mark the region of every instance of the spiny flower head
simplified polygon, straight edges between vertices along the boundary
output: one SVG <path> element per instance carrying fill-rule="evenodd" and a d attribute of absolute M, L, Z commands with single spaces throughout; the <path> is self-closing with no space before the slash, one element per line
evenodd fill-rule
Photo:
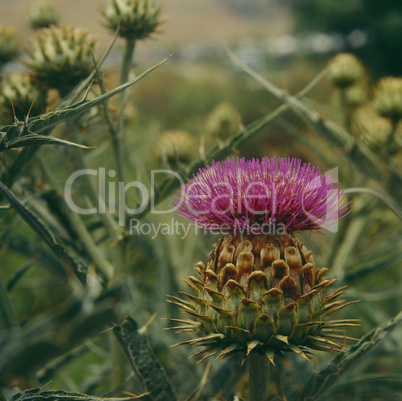
<path fill-rule="evenodd" d="M 92 52 L 95 44 L 95 40 L 86 30 L 69 26 L 52 26 L 49 28 L 43 28 L 36 31 L 36 37 L 32 44 L 32 48 L 29 54 L 30 58 L 26 63 L 36 74 L 38 78 L 45 86 L 58 89 L 64 92 L 70 90 L 89 74 L 93 68 L 93 59 Z"/>
<path fill-rule="evenodd" d="M 249 230 L 253 234 L 263 233 L 264 227 L 281 225 L 289 232 L 305 230 L 316 230 L 327 227 L 345 216 L 349 205 L 340 206 L 342 198 L 338 183 L 333 183 L 331 177 L 320 173 L 320 169 L 303 162 L 299 159 L 281 158 L 282 159 L 264 157 L 263 160 L 229 159 L 223 162 L 214 162 L 199 171 L 179 192 L 181 196 L 176 198 L 174 203 L 182 216 L 207 229 L 214 230 L 219 227 L 227 231 L 234 231 L 238 228 Z"/>
<path fill-rule="evenodd" d="M 342 327 L 356 324 L 353 319 L 333 320 L 328 315 L 352 303 L 336 299 L 344 293 L 344 287 L 328 292 L 329 287 L 336 281 L 323 277 L 328 269 L 316 267 L 312 251 L 308 250 L 296 237 L 294 231 L 320 228 L 344 216 L 347 212 L 348 205 L 340 207 L 340 192 L 337 183 L 332 183 L 331 177 L 322 175 L 319 169 L 304 163 L 299 159 L 281 159 L 265 157 L 261 160 L 229 159 L 221 163 L 213 163 L 200 171 L 182 189 L 180 198 L 176 198 L 175 204 L 181 214 L 196 223 L 210 229 L 217 225 L 222 228 L 226 225 L 228 232 L 215 244 L 206 262 L 198 262 L 196 270 L 200 278 L 191 276 L 185 281 L 192 293 L 181 292 L 188 300 L 172 296 L 170 300 L 193 319 L 167 319 L 179 324 L 169 328 L 181 332 L 191 332 L 201 334 L 197 338 L 184 341 L 176 345 L 189 344 L 203 349 L 192 356 L 203 356 L 201 361 L 214 355 L 223 359 L 237 353 L 243 354 L 243 363 L 251 353 L 265 354 L 273 364 L 275 356 L 283 357 L 285 353 L 294 352 L 309 360 L 314 360 L 313 350 L 339 353 L 344 341 L 350 338 L 342 334 Z M 281 233 L 278 229 L 267 233 L 263 228 L 264 224 L 272 225 L 278 223 L 286 227 Z"/>
<path fill-rule="evenodd" d="M 157 28 L 164 20 L 160 18 L 161 6 L 156 7 L 153 0 L 109 0 L 107 6 L 103 11 L 103 16 L 105 17 L 106 21 L 105 25 L 114 32 L 119 26 L 119 36 L 130 39 L 138 40 L 146 38 L 151 34 L 156 31 Z"/>
<path fill-rule="evenodd" d="M 28 113 L 33 116 L 43 113 L 45 111 L 46 103 L 46 91 L 41 90 L 39 83 L 34 78 L 32 75 L 18 72 L 14 72 L 7 77 L 3 77 L 1 82 L 0 103 L 4 112 L 4 119 L 11 122 L 14 120 L 13 112 L 19 120 L 23 120 Z"/>

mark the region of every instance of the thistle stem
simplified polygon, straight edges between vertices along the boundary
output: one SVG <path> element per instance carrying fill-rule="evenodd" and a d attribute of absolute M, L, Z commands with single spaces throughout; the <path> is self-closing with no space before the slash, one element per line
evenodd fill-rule
<path fill-rule="evenodd" d="M 340 96 L 341 105 L 343 109 L 344 113 L 344 126 L 347 132 L 352 135 L 351 129 L 352 129 L 351 119 L 351 115 L 350 111 L 347 106 L 346 97 L 346 90 L 342 88 Z"/>
<path fill-rule="evenodd" d="M 7 291 L 2 278 L 0 276 L 0 309 L 1 323 L 0 330 L 12 330 L 20 327 L 19 326 L 15 314 L 10 301 Z"/>
<path fill-rule="evenodd" d="M 251 352 L 249 359 L 249 401 L 267 401 L 268 397 L 269 370 L 269 362 L 266 356 L 260 354 L 256 352 Z"/>
<path fill-rule="evenodd" d="M 120 74 L 120 85 L 121 85 L 127 82 L 129 77 L 129 74 L 131 66 L 136 43 L 135 39 L 126 39 L 125 45 L 125 49 L 122 61 L 121 69 Z"/>

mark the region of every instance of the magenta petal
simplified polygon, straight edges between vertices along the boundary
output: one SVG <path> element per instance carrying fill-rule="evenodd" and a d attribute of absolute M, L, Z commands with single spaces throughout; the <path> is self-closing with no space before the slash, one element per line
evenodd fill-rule
<path fill-rule="evenodd" d="M 261 160 L 257 159 L 248 160 L 242 159 L 228 159 L 223 162 L 214 162 L 202 169 L 178 191 L 180 196 L 175 198 L 174 205 L 178 207 L 180 215 L 207 229 L 212 227 L 223 226 L 233 230 L 237 228 L 252 229 L 257 232 L 267 225 L 282 225 L 287 231 L 316 230 L 329 226 L 347 214 L 349 204 L 340 206 L 343 199 L 338 183 L 333 183 L 331 177 L 322 175 L 319 169 L 298 159 L 283 158 L 279 159 L 266 157 Z"/>

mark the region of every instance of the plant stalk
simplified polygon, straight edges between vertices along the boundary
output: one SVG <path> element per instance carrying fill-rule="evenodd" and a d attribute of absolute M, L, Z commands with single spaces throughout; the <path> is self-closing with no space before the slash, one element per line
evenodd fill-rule
<path fill-rule="evenodd" d="M 121 122 L 114 124 L 111 120 L 106 107 L 106 114 L 112 139 L 113 153 L 114 157 L 118 182 L 125 184 L 124 161 L 124 153 L 122 143 L 122 136 L 124 128 Z M 110 350 L 112 367 L 111 376 L 111 388 L 116 388 L 122 384 L 125 378 L 124 369 L 126 362 L 126 358 L 116 337 L 112 334 L 110 341 Z M 115 269 L 112 281 L 112 285 L 123 285 L 123 297 L 127 296 L 127 240 L 123 238 L 119 241 L 118 252 L 118 264 Z M 131 39 L 126 39 L 125 48 L 121 66 L 120 77 L 120 86 L 129 80 L 129 75 L 132 63 L 135 47 L 135 40 Z M 121 106 L 120 114 L 124 114 L 124 99 Z M 124 213 L 125 211 L 119 210 L 119 213 Z"/>
<path fill-rule="evenodd" d="M 2 277 L 0 275 L 0 308 L 1 324 L 0 329 L 1 331 L 6 330 L 10 331 L 19 328 L 18 322 L 13 309 L 9 298 L 8 293 L 4 284 Z"/>
<path fill-rule="evenodd" d="M 120 73 L 120 85 L 121 85 L 127 82 L 129 77 L 129 74 L 131 66 L 136 43 L 135 39 L 126 39 L 125 45 L 125 49 L 123 57 L 122 62 Z"/>
<path fill-rule="evenodd" d="M 257 352 L 251 352 L 249 359 L 249 401 L 267 401 L 268 397 L 269 370 L 270 367 L 268 358 L 264 355 Z"/>

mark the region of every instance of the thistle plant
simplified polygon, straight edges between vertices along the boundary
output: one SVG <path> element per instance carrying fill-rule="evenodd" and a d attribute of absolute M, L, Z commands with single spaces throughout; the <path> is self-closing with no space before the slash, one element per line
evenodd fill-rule
<path fill-rule="evenodd" d="M 300 71 L 280 69 L 273 74 L 289 83 L 286 92 L 228 54 L 242 69 L 282 102 L 278 108 L 239 71 L 229 67 L 227 54 L 211 69 L 214 60 L 200 61 L 195 70 L 209 69 L 195 78 L 185 63 L 170 56 L 144 71 L 138 61 L 134 78 L 129 79 L 137 37 L 124 37 L 126 52 L 114 51 L 116 35 L 99 59 L 90 53 L 94 42 L 86 31 L 54 26 L 37 31 L 33 49 L 3 69 L 1 88 L 0 174 L 0 401 L 92 401 L 265 400 L 311 401 L 399 399 L 400 333 L 387 342 L 387 336 L 402 320 L 400 308 L 400 204 L 402 183 L 397 152 L 392 158 L 383 150 L 395 119 L 375 114 L 372 100 L 353 90 L 367 83 L 361 79 L 342 89 L 360 133 L 352 136 L 342 126 L 324 116 L 314 107 L 314 94 L 327 95 L 327 85 L 321 86 L 327 67 L 294 96 L 290 93 L 300 85 Z M 153 2 L 116 1 L 107 3 L 116 10 L 133 12 L 161 22 Z M 178 131 L 163 131 L 168 127 L 187 127 L 191 133 L 206 133 L 205 114 L 219 102 L 236 105 L 238 111 L 217 107 L 213 113 L 216 136 L 204 138 Z M 296 158 L 276 158 L 274 154 L 294 155 L 326 169 L 338 165 L 342 187 L 317 168 Z M 153 149 L 175 170 L 149 170 L 150 154 L 143 149 Z M 187 346 L 168 348 L 177 341 L 199 347 L 195 355 L 206 363 L 195 364 L 188 356 Z M 166 328 L 165 316 L 173 318 L 169 325 L 179 326 L 180 336 Z M 190 224 L 176 218 L 168 206 L 172 204 Z M 178 296 L 183 275 L 190 289 Z M 29 65 L 34 74 L 16 74 L 20 70 Z M 308 125 L 295 124 L 292 111 Z M 192 261 L 200 260 L 196 274 L 192 273 Z M 276 64 L 269 62 L 269 68 L 260 74 L 272 73 Z M 187 313 L 186 319 L 179 315 L 175 303 Z M 374 139 L 369 148 L 362 131 Z M 358 343 L 346 344 L 351 337 L 361 337 Z M 211 247 L 211 233 L 220 235 Z M 245 367 L 249 367 L 249 381 L 244 380 Z M 353 197 L 353 213 L 349 213 L 349 200 Z M 310 234 L 331 229 L 327 235 Z M 173 305 L 164 300 L 171 293 Z M 164 132 L 159 140 L 154 132 Z M 123 14 L 117 17 L 123 27 Z M 112 50 L 106 69 L 104 63 Z M 359 298 L 361 302 L 345 307 Z M 360 326 L 354 318 L 363 318 Z"/>
<path fill-rule="evenodd" d="M 36 36 L 32 43 L 32 47 L 29 53 L 29 58 L 26 62 L 27 66 L 34 72 L 37 78 L 45 87 L 58 89 L 63 97 L 80 82 L 90 74 L 94 67 L 93 60 L 93 50 L 95 43 L 95 38 L 89 34 L 87 30 L 79 28 L 74 28 L 70 26 L 52 26 L 48 28 L 43 28 L 36 31 Z"/>
<path fill-rule="evenodd" d="M 132 62 L 135 46 L 137 40 L 142 40 L 148 37 L 157 30 L 157 27 L 164 21 L 160 16 L 162 6 L 155 6 L 154 0 L 108 0 L 108 4 L 102 12 L 105 19 L 105 26 L 114 32 L 118 30 L 118 35 L 125 39 L 125 49 L 121 67 L 120 80 L 121 84 L 128 80 L 130 68 Z"/>
<path fill-rule="evenodd" d="M 250 401 L 265 399 L 265 377 L 257 372 L 263 365 L 255 361 L 262 357 L 274 364 L 274 357 L 293 351 L 306 359 L 314 360 L 312 350 L 338 352 L 347 337 L 339 333 L 339 329 L 352 323 L 348 320 L 335 320 L 329 316 L 334 312 L 352 303 L 337 299 L 345 292 L 343 287 L 328 292 L 329 287 L 336 281 L 323 277 L 328 269 L 316 267 L 313 255 L 296 236 L 298 231 L 319 230 L 344 217 L 348 212 L 348 204 L 342 204 L 343 198 L 338 183 L 331 183 L 331 177 L 322 175 L 319 169 L 295 159 L 268 158 L 248 160 L 236 158 L 220 163 L 213 163 L 200 171 L 182 189 L 174 205 L 179 208 L 181 215 L 209 231 L 227 232 L 215 245 L 206 263 L 200 262 L 196 265 L 199 278 L 192 276 L 186 281 L 193 294 L 184 293 L 189 299 L 188 302 L 172 296 L 174 302 L 195 319 L 191 320 L 172 319 L 184 325 L 173 328 L 188 332 L 203 333 L 200 337 L 177 344 L 191 344 L 204 347 L 197 355 L 204 355 L 201 361 L 216 354 L 221 359 L 240 352 L 243 356 L 243 362 L 250 357 Z"/>

